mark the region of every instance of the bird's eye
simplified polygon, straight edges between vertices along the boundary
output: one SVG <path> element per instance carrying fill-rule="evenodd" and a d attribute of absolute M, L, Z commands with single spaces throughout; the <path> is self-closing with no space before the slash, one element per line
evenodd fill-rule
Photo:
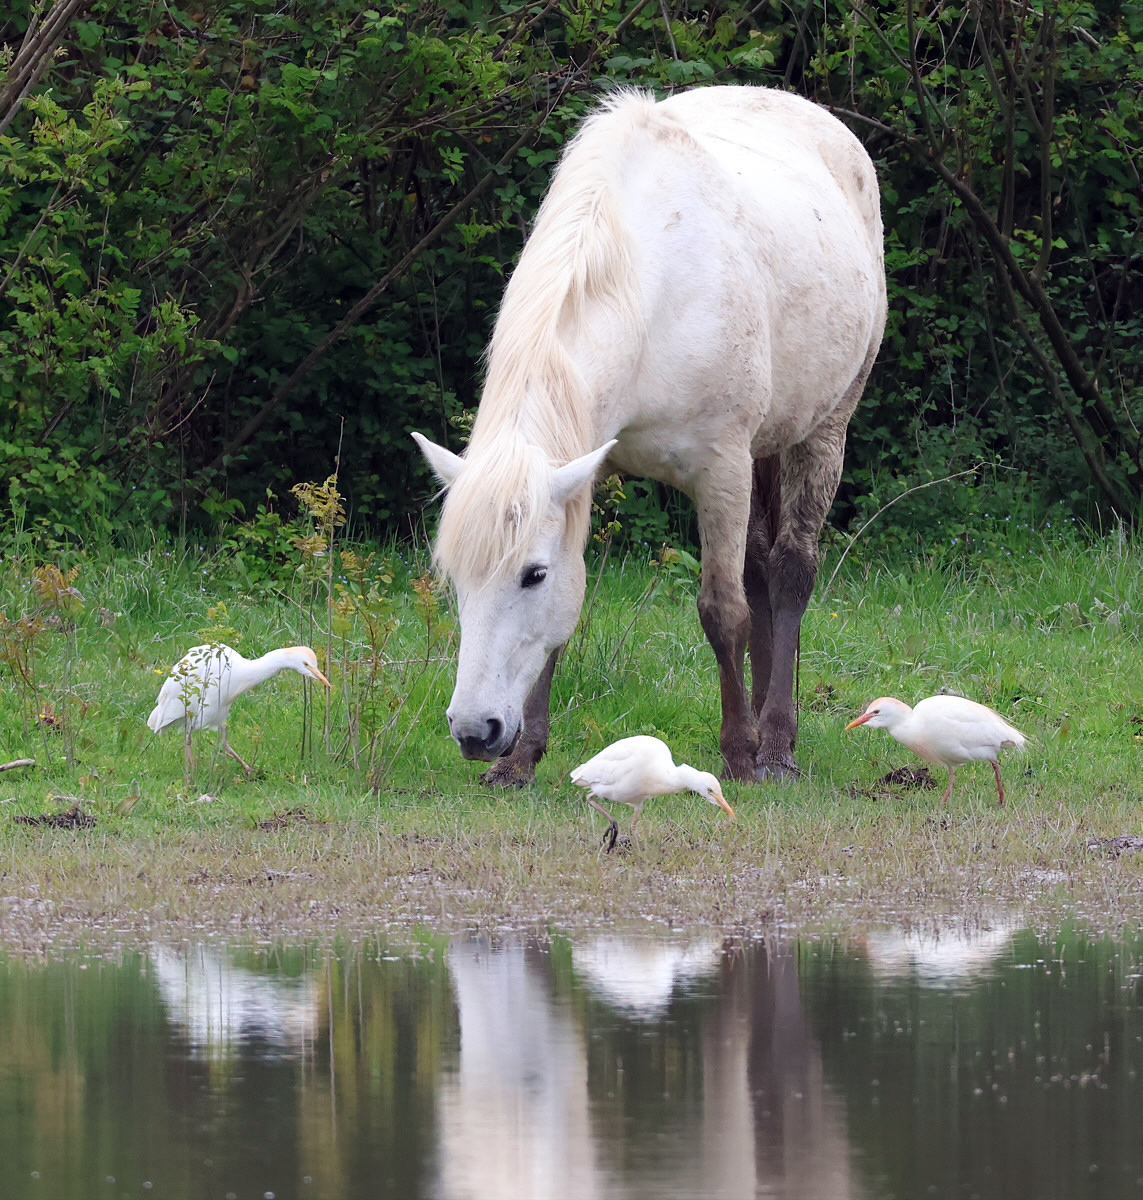
<path fill-rule="evenodd" d="M 530 566 L 524 570 L 520 582 L 520 586 L 526 589 L 533 588 L 539 585 L 546 579 L 547 571 L 545 567 L 539 566 Z"/>

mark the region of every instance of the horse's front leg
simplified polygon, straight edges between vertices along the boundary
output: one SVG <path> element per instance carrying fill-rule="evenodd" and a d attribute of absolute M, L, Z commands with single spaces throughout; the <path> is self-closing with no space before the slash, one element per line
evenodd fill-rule
<path fill-rule="evenodd" d="M 717 484 L 696 497 L 702 552 L 702 581 L 698 602 L 699 618 L 719 666 L 722 715 L 720 742 L 724 765 L 723 778 L 740 780 L 753 779 L 757 744 L 757 730 L 747 697 L 744 674 L 744 657 L 750 626 L 750 613 L 743 586 L 743 569 L 750 502 L 751 463 L 747 454 L 737 468 L 723 464 Z"/>
<path fill-rule="evenodd" d="M 485 785 L 493 787 L 520 788 L 534 781 L 536 766 L 546 751 L 550 727 L 549 707 L 551 685 L 556 665 L 562 646 L 550 654 L 539 677 L 529 693 L 524 706 L 522 730 L 511 752 L 497 760 L 480 778 Z"/>

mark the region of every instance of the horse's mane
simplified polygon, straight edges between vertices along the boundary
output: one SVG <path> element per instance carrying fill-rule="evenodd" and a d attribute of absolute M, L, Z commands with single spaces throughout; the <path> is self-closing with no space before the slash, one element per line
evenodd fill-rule
<path fill-rule="evenodd" d="M 519 569 L 550 508 L 550 465 L 559 466 L 596 448 L 591 396 L 565 342 L 578 329 L 590 304 L 606 304 L 619 335 L 636 337 L 641 326 L 638 286 L 613 198 L 612 180 L 621 174 L 627 137 L 651 121 L 656 102 L 649 94 L 629 90 L 615 96 L 585 122 L 564 153 L 504 296 L 487 353 L 487 378 L 463 468 L 449 488 L 442 511 L 435 553 L 438 563 L 450 576 L 474 579 Z M 566 542 L 580 549 L 586 542 L 590 520 L 590 488 L 567 505 Z"/>

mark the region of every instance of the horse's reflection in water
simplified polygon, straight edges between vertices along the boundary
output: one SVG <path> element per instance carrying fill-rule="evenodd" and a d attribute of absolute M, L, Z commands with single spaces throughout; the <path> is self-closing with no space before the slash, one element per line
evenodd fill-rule
<path fill-rule="evenodd" d="M 456 942 L 450 952 L 450 967 L 459 1014 L 460 1050 L 456 1072 L 443 1080 L 439 1092 L 439 1173 L 437 1194 L 450 1200 L 537 1200 L 608 1195 L 596 1163 L 590 1125 L 586 1062 L 581 1030 L 570 1005 L 554 997 L 547 968 L 548 958 L 535 944 L 518 942 L 491 947 L 485 942 Z"/>
<path fill-rule="evenodd" d="M 628 1196 L 769 1196 L 831 1200 L 856 1195 L 840 1106 L 823 1083 L 820 1056 L 802 1015 L 794 960 L 763 945 L 736 952 L 711 939 L 665 941 L 609 935 L 574 943 L 569 954 L 539 941 L 459 942 L 450 953 L 450 967 L 459 1013 L 459 1062 L 439 1089 L 439 1157 L 435 1194 L 452 1200 L 533 1200 Z"/>

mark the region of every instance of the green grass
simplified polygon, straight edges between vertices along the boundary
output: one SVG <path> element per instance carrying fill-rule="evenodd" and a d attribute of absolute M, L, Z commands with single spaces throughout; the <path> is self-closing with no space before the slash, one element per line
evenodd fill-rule
<path fill-rule="evenodd" d="M 1102 927 L 1135 919 L 1143 893 L 1141 860 L 1089 852 L 1087 838 L 1143 832 L 1143 553 L 1120 537 L 1093 542 L 1026 536 L 1017 551 L 888 565 L 848 558 L 830 589 L 815 596 L 802 629 L 800 761 L 806 776 L 783 786 L 728 784 L 736 825 L 693 795 L 659 798 L 645 807 L 639 847 L 608 857 L 597 852 L 603 824 L 566 779 L 571 767 L 615 738 L 640 731 L 663 735 L 681 761 L 717 770 L 718 678 L 694 609 L 695 579 L 681 566 L 659 574 L 632 556 L 607 566 L 582 639 L 578 632 L 555 682 L 551 747 L 533 787 L 509 794 L 488 792 L 449 740 L 444 720 L 455 653 L 446 611 L 428 613 L 411 586 L 424 564 L 394 562 L 376 611 L 385 613 L 384 667 L 372 689 L 366 722 L 383 729 L 370 775 L 365 733 L 354 739 L 346 716 L 365 684 L 351 673 L 367 651 L 359 615 L 331 642 L 324 591 L 289 578 L 281 588 L 256 587 L 224 557 L 180 556 L 157 548 L 130 556 L 88 554 L 74 580 L 83 608 L 55 620 L 28 589 L 32 563 L 9 559 L 0 569 L 0 610 L 8 618 L 0 646 L 0 761 L 34 756 L 36 768 L 0 773 L 0 943 L 33 946 L 92 935 L 241 929 L 277 934 L 351 928 L 570 926 L 631 921 L 760 929 L 781 921 L 823 928 L 954 915 L 970 920 L 1016 906 L 1032 920 L 1068 909 Z M 230 741 L 258 769 L 253 779 L 216 753 L 213 733 L 196 736 L 194 770 L 185 772 L 181 735 L 152 736 L 144 723 L 167 667 L 207 629 L 234 629 L 244 654 L 302 641 L 333 651 L 329 750 L 323 696 L 312 692 L 307 753 L 301 753 L 306 716 L 302 679 L 290 672 L 254 690 L 233 707 Z M 938 791 L 893 791 L 876 783 L 891 768 L 918 763 L 884 733 L 843 728 L 871 697 L 889 693 L 911 702 L 945 688 L 994 706 L 1031 736 L 1028 752 L 1003 759 L 1008 806 L 998 810 L 988 765 L 964 767 L 947 810 Z M 35 637 L 34 692 L 13 674 L 20 617 L 40 614 L 49 624 Z M 95 825 L 66 830 L 18 823 L 12 818 L 63 811 L 77 798 Z"/>

